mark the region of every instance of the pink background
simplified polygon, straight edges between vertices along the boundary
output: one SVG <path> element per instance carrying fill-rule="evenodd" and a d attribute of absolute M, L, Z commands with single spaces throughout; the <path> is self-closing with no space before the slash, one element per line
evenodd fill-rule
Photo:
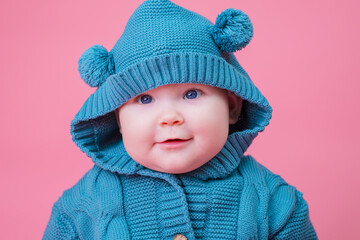
<path fill-rule="evenodd" d="M 240 62 L 274 108 L 273 118 L 264 133 L 260 134 L 248 151 L 259 161 L 302 191 L 309 204 L 311 219 L 321 239 L 360 239 L 360 196 L 359 161 L 360 83 L 359 79 L 360 5 L 358 0 L 296 1 L 281 0 L 267 1 L 255 1 L 223 0 L 219 1 L 199 0 L 174 0 L 175 3 L 204 15 L 213 22 L 221 11 L 231 7 L 241 9 L 249 15 L 254 25 L 254 39 L 244 50 L 236 53 Z M 70 134 L 70 122 L 85 100 L 94 90 L 82 82 L 77 71 L 77 61 L 84 50 L 95 44 L 101 44 L 110 50 L 121 34 L 127 20 L 142 0 L 124 1 L 107 0 L 101 1 L 84 0 L 68 1 L 23 0 L 19 1 L 1 1 L 0 6 L 1 51 L 0 58 L 0 143 L 1 149 L 0 172 L 0 239 L 40 239 L 48 222 L 53 204 L 66 188 L 70 187 L 92 166 L 92 162 L 72 142 Z"/>

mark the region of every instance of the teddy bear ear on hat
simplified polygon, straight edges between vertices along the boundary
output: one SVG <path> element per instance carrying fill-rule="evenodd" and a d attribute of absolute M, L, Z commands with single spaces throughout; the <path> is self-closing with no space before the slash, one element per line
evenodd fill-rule
<path fill-rule="evenodd" d="M 115 70 L 113 56 L 105 47 L 98 45 L 94 45 L 86 50 L 81 56 L 78 62 L 78 69 L 80 76 L 89 86 L 94 87 L 98 87 L 102 85 L 110 75 L 114 74 Z"/>
<path fill-rule="evenodd" d="M 243 48 L 249 43 L 253 35 L 253 27 L 251 22 L 249 18 L 245 13 L 240 10 L 229 8 L 224 11 L 218 16 L 216 20 L 215 25 L 212 26 L 211 33 L 215 42 L 222 51 L 229 52 L 234 52 Z"/>

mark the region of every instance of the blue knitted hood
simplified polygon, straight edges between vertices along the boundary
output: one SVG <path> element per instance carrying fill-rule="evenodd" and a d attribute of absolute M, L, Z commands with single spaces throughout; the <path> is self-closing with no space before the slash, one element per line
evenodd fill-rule
<path fill-rule="evenodd" d="M 227 174 L 234 167 L 229 167 L 222 156 L 228 156 L 227 152 L 236 151 L 238 155 L 242 155 L 257 135 L 268 124 L 271 117 L 272 110 L 268 102 L 251 80 L 248 75 L 240 65 L 232 52 L 243 48 L 250 40 L 252 36 L 252 25 L 247 16 L 239 10 L 228 9 L 219 15 L 214 24 L 202 16 L 179 6 L 167 0 L 147 0 L 137 8 L 130 18 L 121 37 L 109 53 L 103 46 L 96 45 L 86 50 L 79 60 L 79 70 L 81 78 L 91 86 L 98 88 L 86 101 L 71 123 L 71 132 L 73 140 L 79 148 L 89 156 L 97 164 L 105 169 L 125 174 L 141 173 L 148 170 L 132 160 L 125 150 L 116 120 L 114 110 L 132 98 L 144 92 L 162 85 L 180 83 L 193 83 L 204 84 L 229 90 L 243 99 L 242 113 L 242 119 L 231 128 L 228 140 L 221 152 L 210 161 L 195 171 L 200 176 L 200 172 L 208 172 L 209 168 L 222 168 L 221 174 L 217 173 L 210 177 L 220 177 Z M 234 159 L 230 165 L 238 166 L 238 160 Z"/>

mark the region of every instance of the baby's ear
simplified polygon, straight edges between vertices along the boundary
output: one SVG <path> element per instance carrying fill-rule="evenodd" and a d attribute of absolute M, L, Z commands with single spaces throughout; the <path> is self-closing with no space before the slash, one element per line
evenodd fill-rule
<path fill-rule="evenodd" d="M 119 116 L 119 109 L 115 109 L 114 112 L 118 126 L 119 126 L 120 134 L 121 132 L 121 130 Z"/>
<path fill-rule="evenodd" d="M 235 124 L 238 120 L 239 116 L 241 112 L 242 104 L 242 99 L 234 94 L 233 92 L 227 91 L 228 100 L 229 106 L 229 124 Z"/>

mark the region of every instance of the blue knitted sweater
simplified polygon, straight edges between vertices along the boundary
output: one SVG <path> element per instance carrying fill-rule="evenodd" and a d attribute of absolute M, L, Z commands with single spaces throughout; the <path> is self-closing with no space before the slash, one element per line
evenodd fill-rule
<path fill-rule="evenodd" d="M 65 192 L 55 204 L 43 239 L 172 239 L 176 234 L 181 234 L 190 239 L 318 239 L 309 218 L 308 206 L 301 193 L 294 187 L 289 185 L 279 176 L 274 174 L 257 162 L 250 156 L 242 156 L 241 146 L 245 143 L 229 139 L 223 150 L 224 154 L 211 161 L 216 162 L 216 167 L 208 164 L 205 168 L 185 174 L 175 175 L 156 172 L 149 169 L 144 169 L 133 174 L 120 174 L 122 168 L 126 173 L 127 165 L 131 164 L 130 157 L 127 163 L 123 163 L 118 172 L 112 172 L 104 169 L 97 164 L 73 187 Z"/>

